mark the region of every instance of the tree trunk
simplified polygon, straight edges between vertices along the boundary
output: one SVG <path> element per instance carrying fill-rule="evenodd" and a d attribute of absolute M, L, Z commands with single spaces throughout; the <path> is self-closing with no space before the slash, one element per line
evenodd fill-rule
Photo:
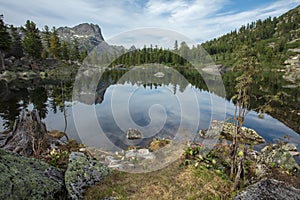
<path fill-rule="evenodd" d="M 46 126 L 41 120 L 39 116 L 38 111 L 35 110 L 31 111 L 22 110 L 20 115 L 18 119 L 16 120 L 12 131 L 7 134 L 1 133 L 0 136 L 0 146 L 1 148 L 15 152 L 25 156 L 32 156 L 40 155 L 42 149 L 50 147 L 49 141 L 48 143 L 49 138 L 47 134 Z"/>
<path fill-rule="evenodd" d="M 243 169 L 243 156 L 241 156 L 240 158 L 239 156 L 238 164 L 238 168 L 237 173 L 235 179 L 235 181 L 233 187 L 233 191 L 235 191 L 239 185 L 241 177 L 241 176 Z"/>
<path fill-rule="evenodd" d="M 5 70 L 4 55 L 4 54 L 0 49 L 0 54 L 1 64 L 2 70 Z"/>

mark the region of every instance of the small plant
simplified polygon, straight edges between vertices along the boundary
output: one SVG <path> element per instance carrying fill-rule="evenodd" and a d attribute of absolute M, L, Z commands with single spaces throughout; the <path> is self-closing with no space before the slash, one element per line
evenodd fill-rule
<path fill-rule="evenodd" d="M 197 158 L 198 160 L 200 154 L 201 146 L 201 144 L 193 144 L 191 145 L 185 149 L 185 154 L 186 158 L 194 159 Z"/>
<path fill-rule="evenodd" d="M 69 153 L 68 151 L 64 151 L 59 149 L 55 150 L 56 149 L 52 149 L 48 155 L 46 156 L 46 160 L 47 158 L 49 164 L 56 167 L 65 169 L 66 168 L 68 163 Z"/>

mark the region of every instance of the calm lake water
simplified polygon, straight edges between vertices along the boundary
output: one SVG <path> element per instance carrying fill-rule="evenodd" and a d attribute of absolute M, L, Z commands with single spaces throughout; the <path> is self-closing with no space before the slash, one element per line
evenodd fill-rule
<path fill-rule="evenodd" d="M 234 75 L 227 74 L 223 78 L 226 90 L 226 99 L 208 91 L 208 90 L 198 73 L 180 69 L 180 73 L 169 72 L 166 67 L 162 77 L 154 70 L 143 71 L 109 70 L 105 71 L 97 84 L 94 101 L 80 101 L 72 99 L 73 80 L 52 80 L 48 79 L 16 80 L 9 82 L 1 81 L 0 118 L 0 132 L 11 126 L 22 108 L 38 109 L 46 125 L 48 130 L 54 130 L 66 131 L 70 137 L 91 146 L 99 147 L 108 150 L 119 148 L 124 149 L 131 145 L 145 146 L 155 137 L 161 138 L 192 137 L 201 129 L 208 129 L 211 119 L 225 120 L 233 118 L 235 107 L 231 99 L 233 92 L 232 82 Z M 263 118 L 258 118 L 258 112 L 250 111 L 246 118 L 245 126 L 255 129 L 267 142 L 288 141 L 296 144 L 300 150 L 300 135 L 279 120 L 265 113 Z M 285 89 L 282 80 L 275 78 L 277 89 L 269 82 L 270 75 L 265 75 L 266 84 L 261 85 L 273 87 L 264 92 L 271 93 L 278 89 L 292 94 L 299 93 L 299 89 Z M 142 131 L 144 139 L 134 142 L 126 140 L 125 133 L 128 128 L 138 128 Z M 283 105 L 274 103 L 272 106 L 277 109 L 284 109 Z M 260 92 L 264 89 L 255 84 L 254 89 Z M 293 98 L 293 106 L 300 106 L 296 95 L 296 104 Z M 255 100 L 253 104 L 263 104 Z"/>

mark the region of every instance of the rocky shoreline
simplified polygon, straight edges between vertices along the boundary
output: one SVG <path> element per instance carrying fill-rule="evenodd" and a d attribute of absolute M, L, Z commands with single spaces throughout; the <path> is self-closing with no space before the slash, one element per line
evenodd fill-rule
<path fill-rule="evenodd" d="M 132 173 L 153 173 L 153 171 L 166 167 L 171 163 L 176 161 L 179 157 L 183 157 L 185 150 L 190 144 L 177 142 L 165 139 L 154 139 L 151 143 L 149 147 L 145 148 L 134 147 L 120 152 L 106 152 L 96 148 L 84 147 L 69 139 L 66 144 L 65 142 L 57 143 L 57 139 L 67 134 L 63 133 L 58 138 L 50 140 L 49 137 L 54 137 L 53 132 L 47 133 L 43 132 L 45 128 L 43 123 L 36 117 L 36 113 L 33 111 L 21 116 L 17 122 L 14 131 L 7 133 L 1 133 L 1 146 L 7 149 L 23 154 L 23 156 L 0 148 L 0 199 L 6 198 L 17 199 L 27 197 L 30 199 L 83 199 L 87 188 L 91 187 L 103 181 L 105 177 L 110 177 L 111 172 L 117 170 Z M 299 152 L 294 144 L 286 143 L 281 144 L 272 144 L 265 147 L 260 151 L 249 150 L 246 155 L 247 159 L 255 163 L 254 176 L 251 181 L 252 185 L 243 192 L 237 195 L 235 199 L 249 199 L 249 195 L 254 199 L 258 199 L 267 195 L 275 198 L 277 194 L 272 193 L 272 190 L 277 191 L 281 191 L 284 197 L 292 194 L 296 197 L 299 193 L 297 189 L 287 185 L 283 186 L 275 180 L 264 179 L 272 168 L 281 169 L 282 173 L 287 173 L 286 176 L 299 176 L 300 168 L 293 156 L 299 156 Z M 15 145 L 16 138 L 14 134 L 22 133 L 26 139 L 23 125 L 30 129 L 38 132 L 42 142 L 46 138 L 51 142 L 55 141 L 56 147 L 49 145 L 43 146 L 46 148 L 37 150 L 29 143 L 22 143 L 22 148 Z M 211 128 L 205 131 L 200 131 L 199 136 L 205 138 L 214 136 L 218 130 L 222 133 L 227 132 L 234 126 L 228 123 L 221 127 L 225 122 L 213 121 Z M 261 137 L 251 129 L 243 128 L 244 131 L 252 141 L 263 141 Z M 258 187 L 265 187 L 266 192 L 254 194 Z M 65 166 L 62 170 L 53 166 Z M 26 133 L 33 137 L 35 133 Z M 65 162 L 65 165 L 58 165 L 60 162 Z M 200 147 L 205 150 L 205 145 Z M 214 148 L 219 148 L 218 145 Z"/>

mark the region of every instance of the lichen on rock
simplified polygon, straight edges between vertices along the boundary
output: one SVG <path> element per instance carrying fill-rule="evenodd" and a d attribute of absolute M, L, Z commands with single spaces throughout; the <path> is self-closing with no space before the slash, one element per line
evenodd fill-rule
<path fill-rule="evenodd" d="M 77 152 L 72 152 L 69 158 L 69 162 L 67 170 L 65 174 L 65 182 L 66 186 L 69 196 L 73 199 L 82 199 L 85 191 L 87 187 L 91 186 L 104 179 L 110 172 L 109 168 L 103 164 L 98 161 L 91 158 L 87 156 L 83 153 Z"/>
<path fill-rule="evenodd" d="M 0 149 L 0 199 L 62 199 L 66 199 L 66 191 L 64 185 L 63 177 L 63 173 L 57 169 L 53 167 L 48 164 L 36 159 L 31 158 L 27 158 L 11 152 Z"/>
<path fill-rule="evenodd" d="M 225 122 L 216 120 L 212 120 L 211 125 L 210 123 L 210 128 L 206 130 L 200 130 L 198 135 L 202 138 L 206 138 L 215 139 L 220 137 L 221 136 L 228 140 L 232 140 L 235 132 L 236 126 L 232 123 Z M 242 127 L 241 130 L 242 133 L 237 135 L 237 140 L 242 141 L 247 144 L 254 144 L 265 143 L 265 142 L 264 138 L 259 135 L 256 131 L 250 128 L 244 127 Z"/>

